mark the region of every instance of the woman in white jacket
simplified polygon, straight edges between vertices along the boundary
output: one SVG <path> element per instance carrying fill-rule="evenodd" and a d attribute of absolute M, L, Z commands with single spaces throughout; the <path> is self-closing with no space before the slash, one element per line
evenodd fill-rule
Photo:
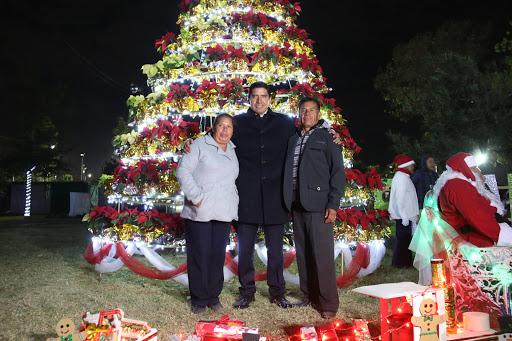
<path fill-rule="evenodd" d="M 238 160 L 234 150 L 235 146 L 230 140 L 233 134 L 234 122 L 231 116 L 227 114 L 222 114 L 216 117 L 211 132 L 197 139 L 190 146 L 190 152 L 181 158 L 177 172 L 177 177 L 185 196 L 185 204 L 181 215 L 185 220 L 185 230 L 189 284 L 189 288 L 191 295 L 191 309 L 193 313 L 202 313 L 209 307 L 216 311 L 224 308 L 218 299 L 222 290 L 224 281 L 223 270 L 226 246 L 228 241 L 231 221 L 238 219 L 238 205 L 239 199 L 235 181 L 238 176 L 239 168 Z"/>

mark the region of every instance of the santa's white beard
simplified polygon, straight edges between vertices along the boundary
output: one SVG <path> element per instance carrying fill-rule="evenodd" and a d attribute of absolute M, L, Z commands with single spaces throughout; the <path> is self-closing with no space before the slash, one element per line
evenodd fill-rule
<path fill-rule="evenodd" d="M 505 213 L 504 207 L 502 203 L 498 197 L 493 193 L 485 187 L 485 183 L 482 175 L 478 173 L 474 172 L 473 173 L 476 180 L 476 181 L 472 182 L 472 183 L 475 187 L 479 193 L 481 195 L 488 199 L 491 203 L 491 206 L 495 207 L 497 209 L 497 213 L 501 215 Z"/>
<path fill-rule="evenodd" d="M 436 182 L 433 189 L 433 197 L 436 201 L 441 191 L 441 190 L 448 181 L 454 179 L 461 179 L 467 181 L 475 187 L 480 195 L 490 201 L 490 205 L 496 208 L 498 214 L 503 215 L 505 212 L 504 207 L 500 200 L 491 192 L 486 188 L 481 175 L 474 173 L 475 181 L 469 179 L 461 173 L 452 169 L 452 168 L 446 165 L 446 170 L 441 175 Z"/>

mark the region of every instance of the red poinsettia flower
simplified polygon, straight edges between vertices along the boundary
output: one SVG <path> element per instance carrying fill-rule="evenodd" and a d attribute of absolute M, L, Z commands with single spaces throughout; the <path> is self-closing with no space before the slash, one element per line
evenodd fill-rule
<path fill-rule="evenodd" d="M 375 167 L 372 167 L 369 172 L 366 173 L 367 182 L 369 187 L 372 189 L 376 189 L 381 190 L 383 189 L 383 185 L 382 180 L 380 175 L 377 171 Z"/>
<path fill-rule="evenodd" d="M 220 45 L 218 44 L 214 44 L 216 45 L 206 48 L 206 54 L 208 55 L 208 59 L 212 61 L 220 61 L 225 60 L 228 54 L 228 52 Z"/>
<path fill-rule="evenodd" d="M 166 98 L 166 102 L 171 102 L 173 100 L 180 100 L 186 97 L 195 97 L 195 94 L 188 84 L 172 84 L 170 87 L 169 92 Z"/>
<path fill-rule="evenodd" d="M 347 182 L 354 182 L 359 185 L 361 186 L 365 186 L 366 184 L 366 175 L 361 172 L 360 170 L 356 169 L 345 169 L 345 174 Z"/>
<path fill-rule="evenodd" d="M 180 11 L 183 12 L 188 11 L 190 8 L 193 2 L 193 0 L 181 0 L 179 4 Z"/>
<path fill-rule="evenodd" d="M 176 35 L 172 32 L 167 32 L 165 35 L 158 39 L 156 39 L 154 43 L 155 47 L 159 52 L 164 53 L 166 50 L 170 42 L 174 42 L 176 39 Z"/>
<path fill-rule="evenodd" d="M 218 84 L 216 83 L 218 82 L 212 81 L 212 82 L 206 79 L 204 79 L 201 84 L 197 89 L 197 93 L 200 93 L 209 91 L 213 89 L 216 89 Z"/>

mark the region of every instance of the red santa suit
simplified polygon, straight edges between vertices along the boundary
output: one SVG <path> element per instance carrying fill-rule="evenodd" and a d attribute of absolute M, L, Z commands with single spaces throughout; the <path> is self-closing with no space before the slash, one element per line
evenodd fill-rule
<path fill-rule="evenodd" d="M 496 219 L 496 213 L 503 214 L 503 206 L 495 196 L 483 186 L 483 182 L 478 182 L 470 167 L 477 167 L 475 159 L 472 155 L 465 153 L 457 153 L 447 161 L 447 170 L 440 176 L 433 189 L 434 198 L 438 197 L 438 205 L 444 220 L 452 226 L 464 239 L 478 247 L 494 246 L 497 242 L 499 246 L 512 245 L 512 228 L 504 223 L 499 224 Z"/>

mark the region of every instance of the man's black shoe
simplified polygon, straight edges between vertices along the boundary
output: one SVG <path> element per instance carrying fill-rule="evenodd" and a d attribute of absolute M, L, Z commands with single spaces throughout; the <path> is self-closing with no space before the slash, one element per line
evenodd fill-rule
<path fill-rule="evenodd" d="M 209 308 L 214 311 L 217 312 L 219 312 L 223 310 L 224 308 L 224 306 L 219 302 L 216 303 L 212 305 L 209 305 Z"/>
<path fill-rule="evenodd" d="M 336 317 L 336 313 L 335 312 L 323 311 L 324 312 L 320 312 L 321 317 L 324 319 L 332 319 Z"/>
<path fill-rule="evenodd" d="M 191 307 L 191 309 L 192 313 L 197 314 L 202 314 L 206 312 L 207 308 L 204 306 L 197 306 L 192 304 Z"/>
<path fill-rule="evenodd" d="M 285 309 L 290 308 L 292 308 L 294 305 L 290 302 L 283 296 L 281 297 L 273 298 L 269 301 L 274 304 L 275 304 L 280 307 Z"/>
<path fill-rule="evenodd" d="M 245 296 L 241 296 L 234 302 L 233 307 L 237 309 L 245 309 L 249 307 L 250 303 L 254 301 L 255 300 L 254 296 L 247 297 Z"/>
<path fill-rule="evenodd" d="M 294 305 L 294 306 L 299 307 L 305 307 L 312 306 L 312 302 L 308 299 L 310 298 L 305 298 L 299 302 L 295 304 Z"/>

